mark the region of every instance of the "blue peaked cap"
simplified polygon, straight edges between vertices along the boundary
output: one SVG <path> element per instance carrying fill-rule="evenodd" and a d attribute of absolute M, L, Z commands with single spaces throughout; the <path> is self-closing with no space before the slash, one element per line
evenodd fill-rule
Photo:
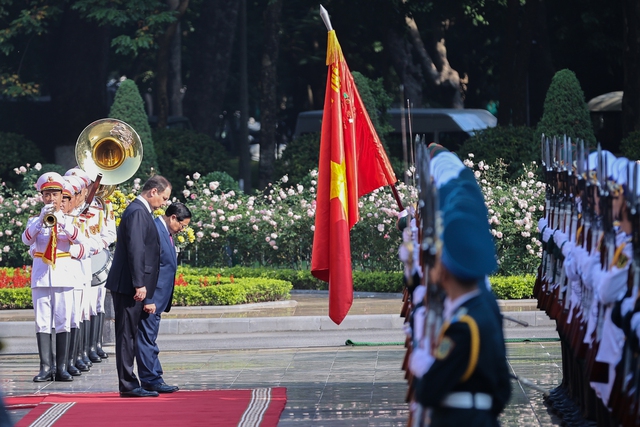
<path fill-rule="evenodd" d="M 456 277 L 463 280 L 479 279 L 494 272 L 497 268 L 496 251 L 493 237 L 490 232 L 487 215 L 487 211 L 482 194 L 475 181 L 465 180 L 457 180 L 457 185 L 446 194 L 440 205 L 442 220 L 441 243 L 442 243 L 441 262 Z"/>

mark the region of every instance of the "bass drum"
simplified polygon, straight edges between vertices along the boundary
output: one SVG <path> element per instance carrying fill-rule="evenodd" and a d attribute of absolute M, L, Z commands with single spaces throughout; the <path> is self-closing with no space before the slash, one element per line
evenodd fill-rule
<path fill-rule="evenodd" d="M 99 286 L 105 283 L 107 279 L 112 262 L 112 254 L 108 249 L 104 249 L 96 254 L 90 257 L 91 260 L 92 278 L 91 286 Z"/>

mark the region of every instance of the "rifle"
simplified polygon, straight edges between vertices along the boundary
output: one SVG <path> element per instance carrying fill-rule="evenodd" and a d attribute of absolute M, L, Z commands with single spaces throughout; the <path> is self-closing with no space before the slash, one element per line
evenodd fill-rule
<path fill-rule="evenodd" d="M 434 265 L 437 249 L 437 212 L 438 208 L 437 191 L 432 181 L 430 173 L 430 156 L 423 136 L 420 142 L 416 144 L 416 168 L 419 190 L 418 214 L 420 223 L 419 234 L 422 274 L 422 280 L 426 290 L 424 298 L 420 303 L 425 307 L 425 314 L 421 333 L 414 333 L 410 348 L 422 347 L 426 341 L 433 346 L 439 334 L 442 324 L 444 292 L 433 283 L 429 282 L 429 269 Z M 407 397 L 412 402 L 409 420 L 409 425 L 415 427 L 423 427 L 428 417 L 428 410 L 413 400 L 413 378 L 411 378 Z"/>
<path fill-rule="evenodd" d="M 608 167 L 602 154 L 602 150 L 600 145 L 598 145 L 598 183 L 600 216 L 602 221 L 603 235 L 603 239 L 601 247 L 601 264 L 603 269 L 609 269 L 614 256 L 615 246 L 615 233 L 613 220 L 612 197 L 607 180 L 608 178 Z M 598 313 L 596 326 L 593 335 L 592 345 L 589 351 L 589 355 L 587 359 L 587 372 L 591 381 L 596 382 L 608 382 L 608 365 L 595 360 L 598 352 L 604 318 L 604 306 L 598 301 L 597 306 Z"/>

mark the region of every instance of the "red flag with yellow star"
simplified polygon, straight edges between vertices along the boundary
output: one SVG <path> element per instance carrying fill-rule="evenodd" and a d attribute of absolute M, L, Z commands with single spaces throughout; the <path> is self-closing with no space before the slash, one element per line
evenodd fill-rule
<path fill-rule="evenodd" d="M 321 136 L 316 205 L 316 213 L 311 272 L 316 278 L 329 282 L 329 316 L 336 324 L 340 324 L 348 313 L 353 301 L 352 270 L 349 231 L 359 219 L 358 204 L 359 197 L 385 185 L 393 185 L 397 180 L 387 157 L 358 92 L 349 69 L 345 61 L 334 30 L 328 32 L 327 60 L 328 72 Z"/>

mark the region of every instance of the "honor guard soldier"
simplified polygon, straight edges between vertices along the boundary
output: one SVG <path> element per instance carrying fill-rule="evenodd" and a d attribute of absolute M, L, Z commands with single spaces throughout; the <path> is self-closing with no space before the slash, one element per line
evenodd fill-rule
<path fill-rule="evenodd" d="M 440 146 L 432 144 L 429 148 L 431 176 L 438 190 L 439 218 L 434 221 L 436 235 L 433 264 L 428 269 L 428 288 L 435 285 L 446 294 L 442 308 L 442 325 L 434 336 L 429 334 L 432 307 L 428 307 L 424 316 L 414 318 L 415 329 L 423 331 L 410 356 L 409 368 L 414 377 L 414 401 L 427 409 L 427 415 L 419 415 L 432 426 L 498 426 L 498 415 L 503 411 L 511 393 L 501 317 L 494 298 L 487 290 L 486 276 L 494 271 L 497 265 L 494 241 L 490 231 L 484 199 L 471 170 L 467 169 L 457 157 Z M 434 296 L 427 291 L 426 302 Z"/>
<path fill-rule="evenodd" d="M 22 242 L 30 246 L 35 245 L 31 279 L 32 297 L 36 323 L 36 333 L 40 363 L 40 371 L 32 380 L 39 382 L 52 380 L 63 381 L 72 381 L 73 377 L 67 372 L 68 354 L 70 338 L 71 315 L 73 304 L 73 292 L 76 274 L 69 250 L 71 244 L 82 240 L 79 229 L 73 224 L 73 218 L 63 214 L 61 209 L 64 180 L 58 173 L 51 172 L 41 175 L 36 183 L 36 188 L 41 194 L 45 204 L 39 216 L 30 218 L 22 235 Z M 56 371 L 52 373 L 52 345 L 51 338 L 52 326 L 56 331 Z"/>

